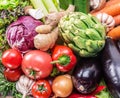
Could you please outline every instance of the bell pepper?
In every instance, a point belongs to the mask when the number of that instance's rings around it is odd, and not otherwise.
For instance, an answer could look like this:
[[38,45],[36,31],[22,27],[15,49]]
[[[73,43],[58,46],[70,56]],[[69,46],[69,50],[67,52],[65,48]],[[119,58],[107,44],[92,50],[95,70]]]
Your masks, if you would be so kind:
[[77,60],[77,59],[71,48],[68,47],[63,45],[55,45],[55,46],[52,51],[52,60],[54,60],[50,63],[55,64],[59,71],[63,72],[67,72],[73,69],[76,64]]

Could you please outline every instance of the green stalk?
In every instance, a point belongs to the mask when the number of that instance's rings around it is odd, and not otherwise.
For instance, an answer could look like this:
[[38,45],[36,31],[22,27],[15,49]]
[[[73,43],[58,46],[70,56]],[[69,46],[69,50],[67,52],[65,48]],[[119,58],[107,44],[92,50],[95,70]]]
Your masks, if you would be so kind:
[[[44,14],[45,16],[49,13],[48,12],[45,6],[42,1],[43,0],[30,0],[32,4],[34,7],[34,8],[38,9],[36,8],[40,8]],[[50,1],[51,1],[52,0],[50,0]]]
[[60,8],[66,10],[68,8],[69,4],[73,4],[73,1],[75,0],[59,0],[59,4]]
[[52,0],[58,11],[60,11],[59,2],[59,0]]
[[48,12],[58,12],[58,10],[52,0],[42,0],[42,1],[46,8]]

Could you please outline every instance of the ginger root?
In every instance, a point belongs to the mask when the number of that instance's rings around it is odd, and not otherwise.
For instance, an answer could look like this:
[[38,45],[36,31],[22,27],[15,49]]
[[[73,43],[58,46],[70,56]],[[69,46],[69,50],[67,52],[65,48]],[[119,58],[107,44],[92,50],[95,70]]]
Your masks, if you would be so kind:
[[49,33],[45,34],[37,34],[34,38],[34,46],[38,49],[42,50],[43,51],[47,51],[48,49],[53,47],[58,37],[58,27],[57,27],[53,29],[54,30]]
[[46,16],[45,24],[43,25],[37,26],[35,30],[35,31],[39,33],[40,34],[37,34],[34,38],[34,44],[35,48],[39,49],[43,51],[46,51],[54,46],[58,38],[59,33],[58,28],[58,24],[61,18],[70,12],[73,12],[75,8],[73,5],[70,5],[66,11],[56,12],[54,12],[47,15],[49,16]]

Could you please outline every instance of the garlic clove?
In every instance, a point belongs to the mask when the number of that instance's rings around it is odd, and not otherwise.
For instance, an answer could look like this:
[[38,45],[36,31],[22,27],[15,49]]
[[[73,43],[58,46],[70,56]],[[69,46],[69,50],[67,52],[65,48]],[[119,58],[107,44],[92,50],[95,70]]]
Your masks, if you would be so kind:
[[115,21],[113,17],[112,16],[105,13],[98,13],[96,16],[102,24],[106,26],[106,30],[107,32],[111,30],[115,25]]
[[44,15],[41,9],[37,8],[39,9],[29,9],[28,14],[29,12],[29,16],[30,14],[33,18],[37,19],[40,19],[44,17]]

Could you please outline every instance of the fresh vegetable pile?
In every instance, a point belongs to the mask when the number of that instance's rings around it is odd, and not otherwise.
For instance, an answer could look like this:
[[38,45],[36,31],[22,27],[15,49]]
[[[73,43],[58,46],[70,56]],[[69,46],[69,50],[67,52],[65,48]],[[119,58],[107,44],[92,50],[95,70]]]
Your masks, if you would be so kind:
[[120,46],[120,35],[119,31],[120,25],[119,19],[120,15],[120,0],[29,0],[0,0],[0,65],[0,97],[23,98],[120,98]]

